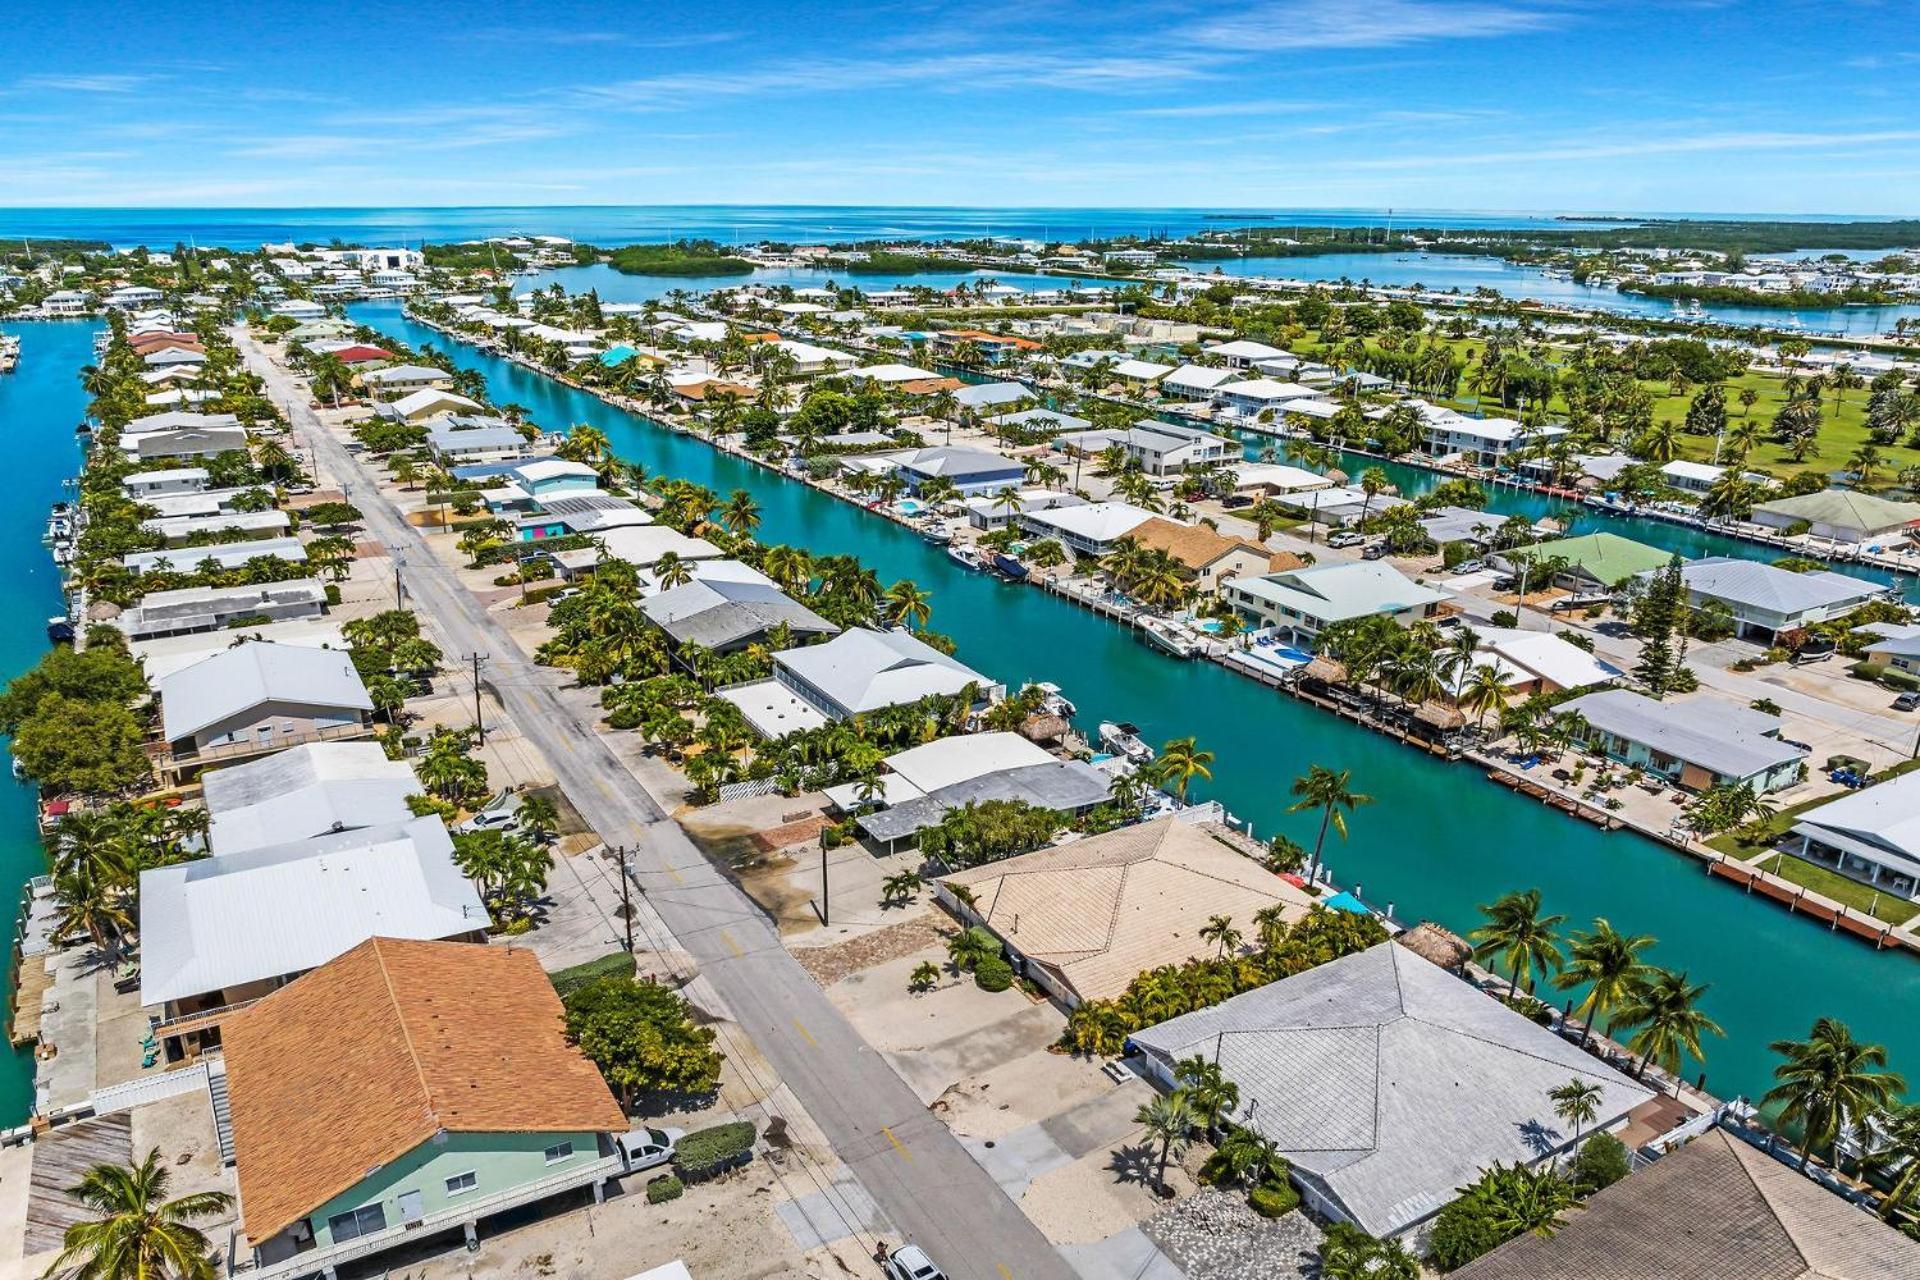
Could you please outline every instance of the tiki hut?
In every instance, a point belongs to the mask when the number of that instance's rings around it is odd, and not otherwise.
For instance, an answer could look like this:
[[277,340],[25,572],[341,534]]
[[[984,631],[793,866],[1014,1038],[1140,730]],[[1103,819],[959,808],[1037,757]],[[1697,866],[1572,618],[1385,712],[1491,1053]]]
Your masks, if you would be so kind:
[[1070,731],[1070,724],[1064,717],[1048,713],[1037,713],[1026,718],[1020,729],[1021,736],[1037,744],[1056,743],[1065,738]]
[[1472,946],[1458,935],[1430,921],[1423,921],[1412,929],[1396,936],[1397,943],[1439,967],[1462,976],[1472,955]]
[[1349,683],[1349,672],[1345,665],[1338,660],[1321,655],[1315,655],[1302,671],[1302,679],[1330,686],[1340,686]]

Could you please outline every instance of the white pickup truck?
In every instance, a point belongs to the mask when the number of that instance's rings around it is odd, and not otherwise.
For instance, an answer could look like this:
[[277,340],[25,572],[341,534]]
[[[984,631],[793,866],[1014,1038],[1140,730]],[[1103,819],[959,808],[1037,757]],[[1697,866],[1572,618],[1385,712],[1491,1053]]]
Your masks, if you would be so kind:
[[622,1135],[617,1141],[628,1172],[635,1172],[665,1164],[674,1158],[678,1141],[684,1134],[684,1130],[675,1128],[661,1129],[642,1126]]

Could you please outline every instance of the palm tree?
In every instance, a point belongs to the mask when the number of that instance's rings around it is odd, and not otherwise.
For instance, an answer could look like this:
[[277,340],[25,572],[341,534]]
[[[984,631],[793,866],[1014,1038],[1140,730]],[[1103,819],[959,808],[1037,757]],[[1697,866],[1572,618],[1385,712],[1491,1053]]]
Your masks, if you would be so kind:
[[1613,1021],[1636,1029],[1627,1046],[1630,1051],[1642,1056],[1635,1075],[1642,1078],[1648,1065],[1657,1060],[1677,1081],[1683,1052],[1704,1062],[1703,1035],[1725,1035],[1721,1027],[1697,1007],[1709,984],[1689,985],[1686,973],[1653,968],[1635,985]]
[[1308,879],[1309,885],[1317,880],[1325,839],[1330,825],[1344,841],[1348,833],[1346,814],[1363,805],[1372,803],[1373,797],[1352,791],[1350,770],[1336,770],[1317,764],[1292,782],[1291,792],[1297,799],[1288,809],[1288,813],[1315,810],[1321,811],[1321,820],[1314,847],[1312,864]]
[[1652,935],[1625,935],[1616,930],[1605,918],[1596,918],[1592,931],[1575,934],[1569,949],[1570,963],[1554,980],[1555,987],[1563,991],[1585,986],[1588,992],[1577,1009],[1583,1024],[1580,1046],[1588,1044],[1594,1021],[1620,1007],[1644,975],[1646,967],[1639,954],[1654,944]]
[[157,1146],[135,1167],[101,1163],[90,1168],[67,1194],[96,1212],[99,1217],[74,1223],[65,1232],[62,1250],[44,1275],[82,1280],[215,1280],[218,1274],[208,1237],[191,1222],[229,1212],[235,1201],[223,1192],[200,1192],[170,1200],[166,1199],[173,1172],[160,1164]]
[[1207,923],[1199,929],[1200,939],[1217,944],[1219,957],[1224,958],[1230,950],[1238,949],[1243,937],[1242,932],[1234,926],[1230,915],[1217,914],[1210,917]]
[[1596,1082],[1574,1076],[1568,1082],[1549,1091],[1548,1096],[1553,1103],[1556,1116],[1574,1126],[1573,1148],[1578,1149],[1583,1129],[1597,1118],[1599,1103],[1604,1093],[1602,1086]]
[[931,613],[930,595],[912,580],[903,579],[896,582],[886,591],[884,615],[889,622],[898,625],[906,625],[909,630],[923,629],[927,624]]
[[761,523],[761,508],[747,489],[736,489],[731,492],[727,501],[720,511],[719,520],[732,534],[742,537],[750,536]]
[[1152,767],[1155,782],[1172,783],[1179,799],[1184,803],[1191,781],[1196,777],[1212,780],[1211,765],[1216,757],[1212,751],[1198,749],[1195,736],[1165,742]]
[[1886,1177],[1889,1186],[1881,1207],[1881,1216],[1892,1221],[1904,1205],[1920,1187],[1920,1104],[1902,1104],[1896,1103],[1881,1111],[1875,1119],[1875,1131],[1879,1141],[1864,1162],[1863,1172]]
[[1171,1195],[1171,1190],[1166,1183],[1166,1167],[1176,1149],[1183,1153],[1189,1145],[1198,1117],[1187,1093],[1183,1090],[1175,1090],[1168,1094],[1158,1096],[1138,1109],[1134,1121],[1144,1127],[1148,1137],[1160,1143],[1156,1180],[1162,1195]]
[[920,890],[924,883],[920,875],[910,869],[886,877],[883,881],[882,890],[882,905],[902,905],[911,901],[914,895]]
[[692,563],[686,560],[676,552],[670,550],[662,553],[652,567],[652,572],[662,591],[686,585],[694,580],[694,569]]
[[1563,915],[1541,916],[1541,891],[1537,889],[1509,892],[1492,904],[1478,907],[1488,922],[1472,932],[1476,958],[1484,961],[1498,956],[1509,970],[1510,979],[1509,998],[1516,994],[1519,977],[1524,968],[1528,975],[1528,991],[1533,991],[1535,975],[1560,970],[1565,964],[1553,931],[1566,920]]
[[1000,944],[991,932],[978,926],[971,926],[948,938],[947,947],[949,958],[956,969],[971,970],[983,960],[1000,954]]
[[1224,1117],[1237,1109],[1240,1099],[1240,1091],[1237,1085],[1226,1077],[1218,1064],[1200,1056],[1179,1060],[1175,1068],[1175,1079],[1197,1114],[1203,1126],[1211,1133]]
[[1498,667],[1488,662],[1474,665],[1467,673],[1458,698],[1460,707],[1477,715],[1478,728],[1484,731],[1487,715],[1505,705],[1508,692],[1506,680]]
[[1762,1097],[1762,1104],[1781,1104],[1779,1119],[1785,1125],[1801,1125],[1800,1168],[1805,1169],[1815,1144],[1829,1147],[1871,1114],[1898,1100],[1907,1088],[1903,1076],[1886,1070],[1887,1054],[1884,1046],[1856,1041],[1848,1027],[1837,1019],[1822,1017],[1816,1021],[1806,1042],[1783,1039],[1771,1043],[1770,1050],[1786,1059],[1773,1071],[1777,1084]]

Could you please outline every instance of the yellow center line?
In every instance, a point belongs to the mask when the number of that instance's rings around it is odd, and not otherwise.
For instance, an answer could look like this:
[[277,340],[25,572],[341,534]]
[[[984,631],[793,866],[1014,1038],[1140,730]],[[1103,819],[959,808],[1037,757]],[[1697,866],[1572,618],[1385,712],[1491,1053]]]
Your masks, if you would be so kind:
[[901,1157],[909,1162],[913,1159],[910,1153],[895,1135],[889,1127],[883,1125],[882,1131]]
[[795,1018],[792,1023],[808,1044],[818,1048],[817,1042],[808,1029],[801,1023],[799,1019]]
[[667,874],[673,879],[675,883],[684,885],[684,879],[675,867],[669,865],[664,868]]
[[1005,1280],[1012,1280],[1012,1272],[1002,1263],[996,1263],[996,1269],[999,1275]]
[[735,958],[744,957],[744,952],[728,931],[724,929],[719,934]]

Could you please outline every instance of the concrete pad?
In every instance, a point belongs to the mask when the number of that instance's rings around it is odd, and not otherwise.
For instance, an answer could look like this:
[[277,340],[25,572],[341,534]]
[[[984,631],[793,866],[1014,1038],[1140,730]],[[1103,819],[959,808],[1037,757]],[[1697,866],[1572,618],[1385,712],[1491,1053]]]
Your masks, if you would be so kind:
[[844,1172],[835,1177],[825,1189],[801,1196],[777,1206],[775,1212],[802,1250],[811,1250],[857,1235],[884,1236],[898,1234],[853,1174]]
[[1040,1124],[1027,1126],[999,1139],[962,1139],[962,1144],[1010,1198],[1018,1201],[1035,1178],[1071,1163],[1075,1156],[1059,1147]]
[[1014,996],[1022,1007],[1010,1016],[939,1042],[887,1052],[885,1056],[923,1102],[931,1103],[956,1082],[1009,1059],[1041,1049],[1058,1038],[1061,1029],[1057,1013],[1049,1006],[1028,1004],[1023,997]]
[[1185,1274],[1152,1243],[1138,1227],[1130,1227],[1096,1243],[1061,1245],[1059,1253],[1083,1280],[1186,1280]]
[[[959,1082],[931,1106],[957,1135],[994,1139],[1030,1124],[1073,1112],[1097,1099],[1105,1098],[1119,1088],[1101,1072],[1098,1063],[1042,1048]],[[1135,1096],[1126,1105],[1131,1108],[1145,1099]]]
[[1059,1147],[1076,1158],[1118,1145],[1139,1129],[1135,1117],[1141,1107],[1153,1097],[1153,1090],[1137,1077],[1123,1085],[1111,1086],[1108,1092],[1088,1099],[1072,1109],[1043,1121],[1042,1126]]

